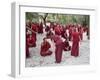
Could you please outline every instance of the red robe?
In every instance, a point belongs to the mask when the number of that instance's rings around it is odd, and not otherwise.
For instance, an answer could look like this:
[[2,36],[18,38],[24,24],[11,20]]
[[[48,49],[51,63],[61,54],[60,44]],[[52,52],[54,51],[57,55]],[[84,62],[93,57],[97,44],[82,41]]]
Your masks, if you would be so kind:
[[27,40],[27,45],[30,47],[36,47],[36,45],[34,37],[29,38],[31,37],[29,37]]
[[55,27],[54,31],[55,29],[55,34],[60,35],[61,35],[61,31],[59,27]]
[[42,35],[43,31],[43,24],[41,22],[38,29],[38,33],[41,33]]
[[69,41],[71,41],[72,35],[72,28],[69,28]]
[[79,30],[81,40],[83,40],[83,28],[81,28],[80,31]]
[[54,35],[53,38],[53,39],[55,43],[55,48],[56,46],[55,51],[55,55],[56,63],[60,63],[62,59],[63,46],[63,42],[59,36],[58,35]]
[[40,55],[43,56],[47,56],[52,54],[52,51],[49,50],[50,46],[51,47],[50,43],[46,41],[47,42],[43,42],[41,46],[41,48]]
[[36,43],[37,37],[36,39],[36,35],[35,31],[36,32],[38,31],[37,25],[36,24],[32,24],[31,29],[35,32],[33,32],[32,33],[33,38],[34,37]]
[[80,36],[79,32],[73,32],[72,37],[73,41],[72,39],[72,46],[71,55],[77,57],[79,54],[79,46]]
[[36,24],[32,24],[31,27],[32,30],[36,32],[38,31],[38,25]]
[[27,59],[30,55],[29,52],[29,48],[27,40],[28,39],[30,35],[28,34],[26,34],[26,57]]

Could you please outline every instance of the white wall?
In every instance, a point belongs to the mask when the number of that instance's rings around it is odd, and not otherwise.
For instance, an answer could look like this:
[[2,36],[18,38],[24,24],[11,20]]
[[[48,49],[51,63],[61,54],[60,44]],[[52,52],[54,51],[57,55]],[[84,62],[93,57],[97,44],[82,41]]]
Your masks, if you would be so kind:
[[[96,36],[95,43],[95,45],[94,45],[97,50],[94,54],[98,55],[97,58],[98,62],[97,67],[97,72],[91,72],[72,74],[68,73],[70,74],[61,75],[51,76],[47,75],[49,76],[38,76],[21,79],[23,78],[20,79],[25,80],[32,80],[30,79],[37,80],[56,80],[54,79],[59,80],[99,80],[100,78],[99,76],[100,72],[100,57],[99,59],[100,53],[99,47],[100,41],[100,35],[99,37],[100,31],[99,32],[100,28],[100,22],[99,24],[100,18],[100,4],[99,6],[100,0],[25,0],[28,1],[34,2],[34,4],[38,4],[51,5],[57,5],[61,6],[62,5],[66,6],[67,4],[74,5],[79,5],[77,6],[81,5],[89,7],[89,6],[93,6],[97,7],[98,11],[97,12],[97,21],[99,22],[95,23],[98,25],[96,26],[95,27],[97,31],[95,32],[98,32],[93,35]],[[24,0],[1,0],[0,5],[0,11],[1,9],[0,16],[0,65],[1,63],[0,68],[0,80],[13,80],[12,76],[11,78],[10,76],[11,58],[11,2],[16,1],[26,1]]]

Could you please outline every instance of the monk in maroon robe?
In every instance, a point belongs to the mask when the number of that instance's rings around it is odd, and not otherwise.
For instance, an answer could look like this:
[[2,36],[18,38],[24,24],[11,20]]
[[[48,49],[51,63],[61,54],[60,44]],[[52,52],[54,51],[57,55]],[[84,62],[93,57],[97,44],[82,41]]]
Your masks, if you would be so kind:
[[71,41],[72,35],[72,27],[70,27],[69,30],[69,41]]
[[27,40],[27,45],[30,47],[35,47],[36,45],[34,37],[33,37],[31,34]]
[[63,42],[59,35],[55,35],[52,37],[55,43],[55,48],[56,46],[55,51],[55,55],[56,63],[60,63],[62,59],[63,46]]
[[48,56],[52,54],[52,53],[53,52],[48,49],[52,46],[50,44],[46,39],[47,38],[44,38],[42,44],[41,43],[41,48],[40,55],[43,56]]
[[38,29],[38,33],[41,33],[42,35],[43,31],[43,23],[41,22]]
[[26,36],[26,58],[30,57],[29,51],[29,47],[27,41],[28,36],[27,38]]
[[83,28],[81,26],[79,30],[80,35],[80,39],[83,40]]
[[28,34],[28,30],[26,28],[26,57],[27,59],[30,55],[29,52],[29,48],[27,40],[29,38],[30,34]]
[[71,55],[77,57],[79,54],[79,46],[80,36],[79,32],[75,31],[77,30],[75,28],[74,31],[72,34],[72,44]]
[[61,31],[59,25],[57,25],[54,29],[56,35],[61,35]]

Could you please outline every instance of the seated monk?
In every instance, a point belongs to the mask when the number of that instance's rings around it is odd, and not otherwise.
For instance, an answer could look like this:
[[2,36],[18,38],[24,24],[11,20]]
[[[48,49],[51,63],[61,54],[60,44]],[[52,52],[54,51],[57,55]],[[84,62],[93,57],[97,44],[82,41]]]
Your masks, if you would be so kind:
[[45,39],[47,38],[44,38],[42,44],[41,43],[41,48],[40,55],[43,56],[47,56],[52,54],[52,51],[49,50],[50,46],[51,47],[50,43]]
[[70,46],[68,41],[66,39],[64,42],[64,51],[70,51],[71,50],[71,46]]
[[27,43],[29,47],[36,47],[36,42],[33,36],[31,34],[27,40]]

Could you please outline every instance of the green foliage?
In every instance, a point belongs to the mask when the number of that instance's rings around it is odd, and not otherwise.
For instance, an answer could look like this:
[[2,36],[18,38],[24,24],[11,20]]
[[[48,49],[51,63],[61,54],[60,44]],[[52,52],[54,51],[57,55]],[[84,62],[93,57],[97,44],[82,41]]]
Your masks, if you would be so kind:
[[29,20],[33,22],[37,22],[39,17],[38,14],[39,13],[27,12],[26,13],[26,20]]
[[46,20],[45,21],[57,22],[63,24],[68,24],[73,23],[71,24],[77,23],[82,24],[84,26],[88,25],[89,27],[89,15],[82,15],[68,14],[55,14],[49,13],[51,14],[47,13],[42,13],[42,15],[38,14],[40,13],[26,12],[26,20],[29,20],[33,22],[39,22],[39,19],[42,21]]

